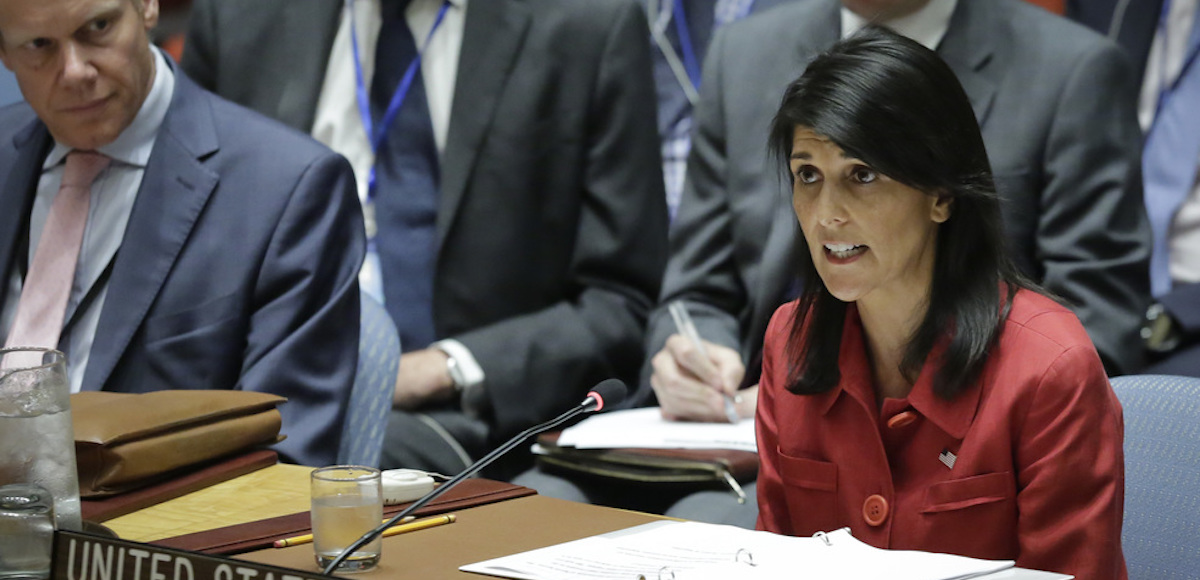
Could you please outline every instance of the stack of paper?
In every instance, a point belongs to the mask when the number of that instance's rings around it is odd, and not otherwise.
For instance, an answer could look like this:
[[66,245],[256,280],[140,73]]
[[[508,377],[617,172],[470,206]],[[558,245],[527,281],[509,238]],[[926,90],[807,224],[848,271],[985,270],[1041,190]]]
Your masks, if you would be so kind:
[[566,447],[571,446],[581,449],[598,448],[672,448],[695,449],[733,449],[757,452],[753,418],[744,419],[737,424],[670,421],[663,419],[657,406],[597,414],[564,431],[558,440],[558,445]]
[[851,580],[957,580],[977,577],[1013,567],[1014,561],[991,561],[937,553],[883,550],[869,546],[853,538],[847,529],[832,532],[821,538],[797,538],[727,526],[687,522],[664,521],[460,567],[462,571],[525,580],[621,580],[671,578],[676,580],[707,579],[805,578]]

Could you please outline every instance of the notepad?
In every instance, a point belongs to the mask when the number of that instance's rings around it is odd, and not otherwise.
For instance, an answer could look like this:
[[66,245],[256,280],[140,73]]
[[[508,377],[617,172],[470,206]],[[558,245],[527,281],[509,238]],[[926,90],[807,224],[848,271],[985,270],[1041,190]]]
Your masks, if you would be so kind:
[[581,449],[598,448],[669,448],[692,449],[733,449],[753,452],[757,450],[753,418],[746,418],[735,424],[675,421],[664,420],[658,407],[652,407],[608,412],[594,415],[572,427],[563,431],[557,445]]
[[914,551],[882,550],[856,540],[846,528],[814,537],[792,537],[728,526],[690,522],[662,521],[468,565],[460,567],[462,571],[523,580],[625,580],[671,578],[676,580],[805,578],[851,580],[960,580],[980,577],[1014,567],[1014,562],[976,559],[954,555]]

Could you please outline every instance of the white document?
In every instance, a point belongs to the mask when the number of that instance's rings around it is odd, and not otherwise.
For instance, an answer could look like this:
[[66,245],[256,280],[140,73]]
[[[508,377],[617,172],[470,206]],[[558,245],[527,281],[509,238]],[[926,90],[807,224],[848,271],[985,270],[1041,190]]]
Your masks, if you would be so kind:
[[657,407],[608,412],[594,415],[563,431],[557,445],[582,449],[595,448],[627,448],[733,449],[757,452],[753,418],[746,418],[735,424],[670,421],[663,419]]
[[500,577],[527,580],[623,580],[671,578],[676,580],[757,579],[797,578],[853,580],[956,580],[974,578],[1013,567],[1014,561],[991,561],[937,553],[883,550],[866,545],[851,536],[847,528],[816,538],[797,538],[728,526],[689,522],[662,521],[464,566],[459,570]]

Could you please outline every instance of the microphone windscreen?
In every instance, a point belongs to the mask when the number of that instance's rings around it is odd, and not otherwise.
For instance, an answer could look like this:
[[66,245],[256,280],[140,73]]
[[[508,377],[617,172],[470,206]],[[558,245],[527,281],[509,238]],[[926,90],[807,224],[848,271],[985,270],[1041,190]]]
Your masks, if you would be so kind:
[[611,378],[601,382],[594,387],[589,394],[589,396],[597,396],[600,400],[597,410],[604,407],[620,403],[628,395],[628,389],[624,382],[619,379]]

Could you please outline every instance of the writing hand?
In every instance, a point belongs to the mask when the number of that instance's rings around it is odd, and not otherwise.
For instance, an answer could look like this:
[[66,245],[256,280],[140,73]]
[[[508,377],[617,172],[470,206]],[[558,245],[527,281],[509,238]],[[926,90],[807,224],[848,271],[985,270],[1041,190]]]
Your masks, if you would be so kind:
[[[666,345],[652,359],[653,372],[650,382],[655,391],[664,418],[671,420],[719,422],[729,422],[725,410],[725,396],[735,396],[745,372],[739,353],[730,348],[703,340],[703,347],[707,357],[689,340],[677,333],[668,338]],[[751,416],[753,407],[747,409],[744,401],[736,407],[740,417]]]

